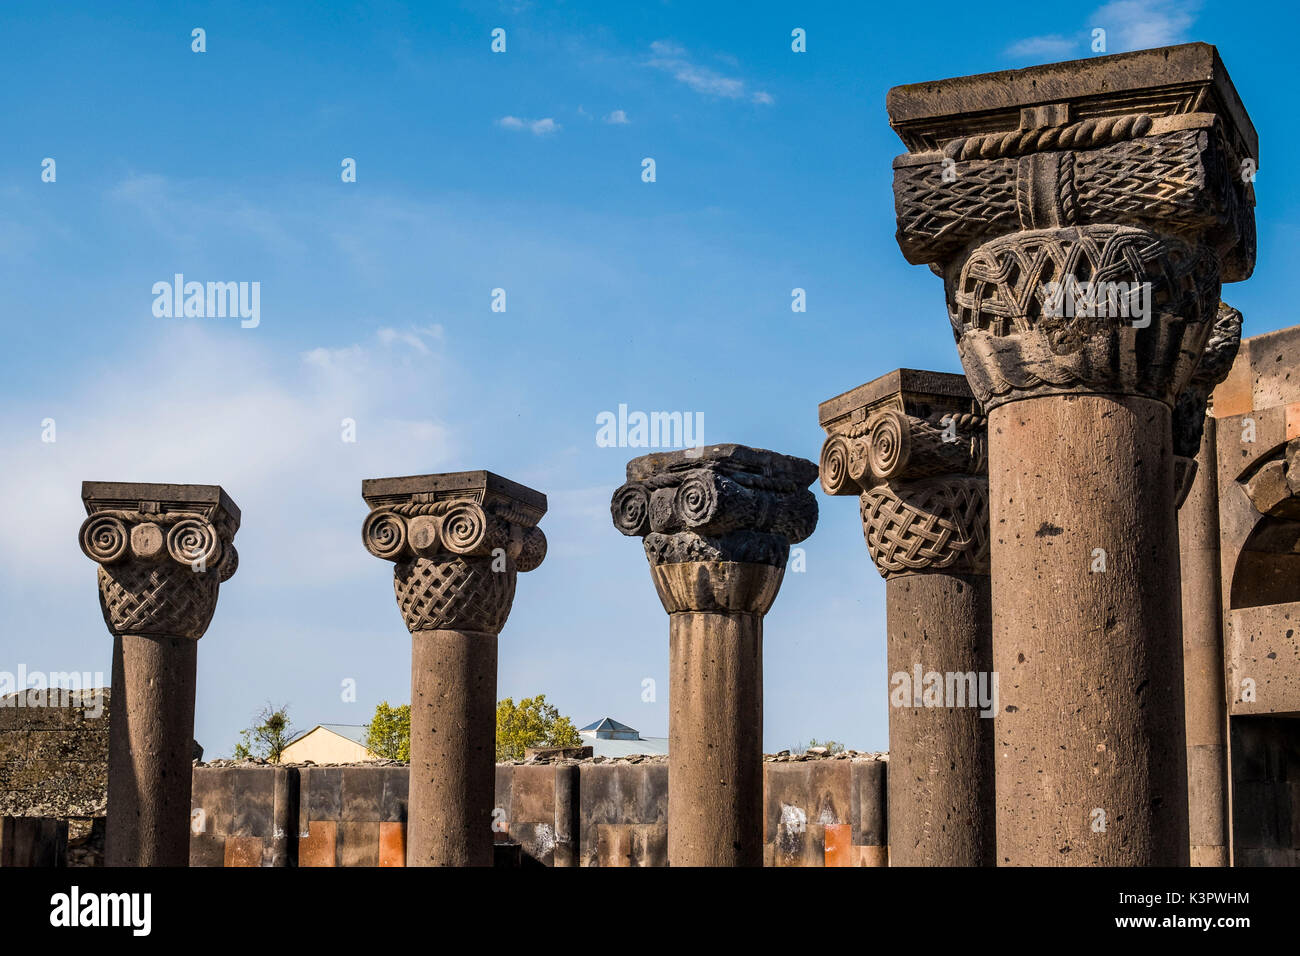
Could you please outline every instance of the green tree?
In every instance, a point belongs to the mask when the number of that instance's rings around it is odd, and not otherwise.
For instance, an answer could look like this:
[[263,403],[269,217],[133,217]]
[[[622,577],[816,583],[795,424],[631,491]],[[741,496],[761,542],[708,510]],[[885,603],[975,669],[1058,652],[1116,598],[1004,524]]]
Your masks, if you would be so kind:
[[234,758],[239,759],[254,757],[262,758],[274,763],[279,761],[283,748],[296,736],[296,731],[292,729],[288,712],[288,704],[275,709],[269,701],[264,709],[254,716],[255,725],[240,732],[241,741],[234,746]]
[[384,758],[405,761],[410,761],[410,705],[406,704],[392,708],[386,700],[378,704],[371,722],[366,725],[366,745],[375,754]]
[[556,707],[547,703],[544,694],[533,698],[524,698],[516,705],[511,697],[498,702],[496,714],[496,760],[501,761],[523,759],[525,748],[543,746],[563,747],[581,745],[581,738],[570,718],[560,715]]

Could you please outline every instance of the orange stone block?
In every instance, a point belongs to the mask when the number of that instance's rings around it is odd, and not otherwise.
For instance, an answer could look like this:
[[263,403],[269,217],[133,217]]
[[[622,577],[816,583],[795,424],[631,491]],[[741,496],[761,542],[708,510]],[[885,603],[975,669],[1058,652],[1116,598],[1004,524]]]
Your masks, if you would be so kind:
[[849,867],[853,865],[850,824],[826,824],[824,828],[824,839],[825,867]]
[[1253,369],[1245,353],[1246,349],[1243,342],[1243,347],[1227,378],[1214,389],[1211,397],[1214,418],[1224,418],[1246,413],[1252,411],[1254,402]]
[[336,867],[337,822],[333,821],[310,821],[307,837],[299,840],[299,867]]
[[379,867],[404,867],[406,850],[406,824],[399,822],[381,822],[379,833]]
[[224,867],[261,867],[263,859],[263,842],[261,838],[252,837],[228,836],[225,841]]

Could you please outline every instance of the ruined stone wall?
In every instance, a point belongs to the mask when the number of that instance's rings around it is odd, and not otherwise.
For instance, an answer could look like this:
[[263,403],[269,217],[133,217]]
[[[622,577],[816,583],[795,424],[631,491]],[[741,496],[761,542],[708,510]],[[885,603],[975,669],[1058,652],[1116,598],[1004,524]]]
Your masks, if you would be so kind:
[[1248,866],[1294,866],[1300,864],[1300,326],[1245,339],[1230,375],[1212,394],[1216,429],[1224,685],[1229,730],[1226,765],[1213,768],[1217,776],[1228,775],[1231,782],[1233,864]]
[[[401,866],[405,864],[409,769],[404,764],[390,763],[323,767],[273,766],[223,761],[194,767],[190,854],[191,866]],[[526,866],[667,866],[667,758],[643,758],[497,764],[494,821],[500,860]],[[764,863],[773,866],[885,866],[885,758],[874,753],[802,758],[784,754],[764,760]]]
[[107,690],[72,691],[64,706],[50,706],[43,691],[30,690],[0,698],[0,817],[91,818],[104,816],[107,796],[108,734],[108,694]]

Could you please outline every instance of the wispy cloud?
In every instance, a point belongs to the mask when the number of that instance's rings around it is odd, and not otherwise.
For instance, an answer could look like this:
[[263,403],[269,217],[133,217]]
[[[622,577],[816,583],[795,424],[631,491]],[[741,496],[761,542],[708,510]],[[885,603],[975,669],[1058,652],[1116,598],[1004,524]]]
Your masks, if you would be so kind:
[[614,125],[626,125],[630,122],[624,110],[619,109],[613,111],[607,115],[604,119],[606,123]]
[[675,79],[702,94],[719,98],[738,100],[748,100],[757,104],[770,105],[775,101],[766,91],[754,90],[740,77],[726,75],[692,61],[684,47],[672,42],[660,40],[652,43],[650,48],[652,56],[647,62],[649,66],[671,74]]
[[1096,9],[1080,31],[1030,36],[1014,42],[1004,50],[1005,55],[1012,58],[1048,61],[1089,55],[1092,51],[1093,30],[1105,30],[1105,50],[1095,52],[1116,53],[1166,46],[1187,41],[1200,9],[1200,0],[1114,0]]
[[514,130],[527,130],[538,136],[545,136],[556,132],[563,128],[550,117],[533,120],[523,119],[512,116],[504,116],[496,122],[503,128]]
[[1017,58],[1035,58],[1047,60],[1065,58],[1077,53],[1081,48],[1081,36],[1069,36],[1058,34],[1051,34],[1024,38],[1014,43],[1005,50],[1006,55]]
[[390,347],[395,344],[404,345],[421,354],[430,354],[429,342],[442,343],[444,336],[444,327],[438,323],[427,327],[412,328],[408,330],[399,330],[387,327],[380,328],[377,333],[377,337],[381,344]]
[[1107,30],[1107,52],[1120,52],[1157,47],[1185,42],[1200,10],[1200,0],[1116,0],[1099,8],[1092,16],[1093,25]]

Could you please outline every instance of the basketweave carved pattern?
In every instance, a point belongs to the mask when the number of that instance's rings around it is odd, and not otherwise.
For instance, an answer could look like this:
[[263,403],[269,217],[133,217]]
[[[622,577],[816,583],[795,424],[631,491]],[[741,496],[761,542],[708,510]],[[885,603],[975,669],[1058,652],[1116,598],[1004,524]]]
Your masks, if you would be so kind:
[[883,577],[899,573],[948,569],[978,573],[987,573],[989,549],[987,480],[976,476],[949,476],[910,483],[895,487],[884,483],[861,494],[860,503],[864,534],[870,555]]
[[1200,228],[1213,223],[1223,212],[1222,203],[1232,195],[1220,196],[1210,189],[1206,163],[1219,165],[1218,151],[1211,147],[1210,133],[1205,130],[1184,130],[1164,136],[1135,140],[1121,147],[1078,154],[1076,169],[1080,203],[1085,208],[1105,215],[1108,222],[1119,223],[1161,222],[1164,229]]
[[504,625],[510,612],[516,588],[516,571],[512,561],[505,557],[508,567],[493,571],[494,558],[468,558],[449,556],[438,560],[420,558],[396,563],[394,570],[394,587],[399,609],[409,630],[449,629],[498,633]]
[[[1244,262],[1254,262],[1253,191],[1248,184],[1237,185],[1221,138],[1207,129],[1193,129],[1134,139],[1101,149],[1062,152],[1054,188],[1062,225],[1115,224],[1158,226],[1161,231],[1206,230],[1222,232],[1224,245],[1243,244],[1236,256]],[[899,242],[906,257],[913,263],[940,262],[961,252],[967,244],[1031,227],[1021,219],[1018,194],[1028,186],[1023,180],[1025,167],[1013,158],[964,161],[945,167],[943,161],[899,168],[895,177],[895,201]]]
[[127,560],[99,566],[98,579],[102,613],[109,630],[116,635],[124,634],[180,637],[197,640],[203,636],[214,613],[221,578],[213,571],[195,571],[191,567],[168,560],[152,561]]
[[[900,242],[910,262],[937,261],[942,250],[955,249],[973,237],[1013,231],[1019,228],[1016,198],[1017,162],[1011,158],[963,164],[958,175],[955,168],[938,163],[897,170],[895,182],[895,200]],[[944,168],[954,169],[950,179],[944,180]]]

